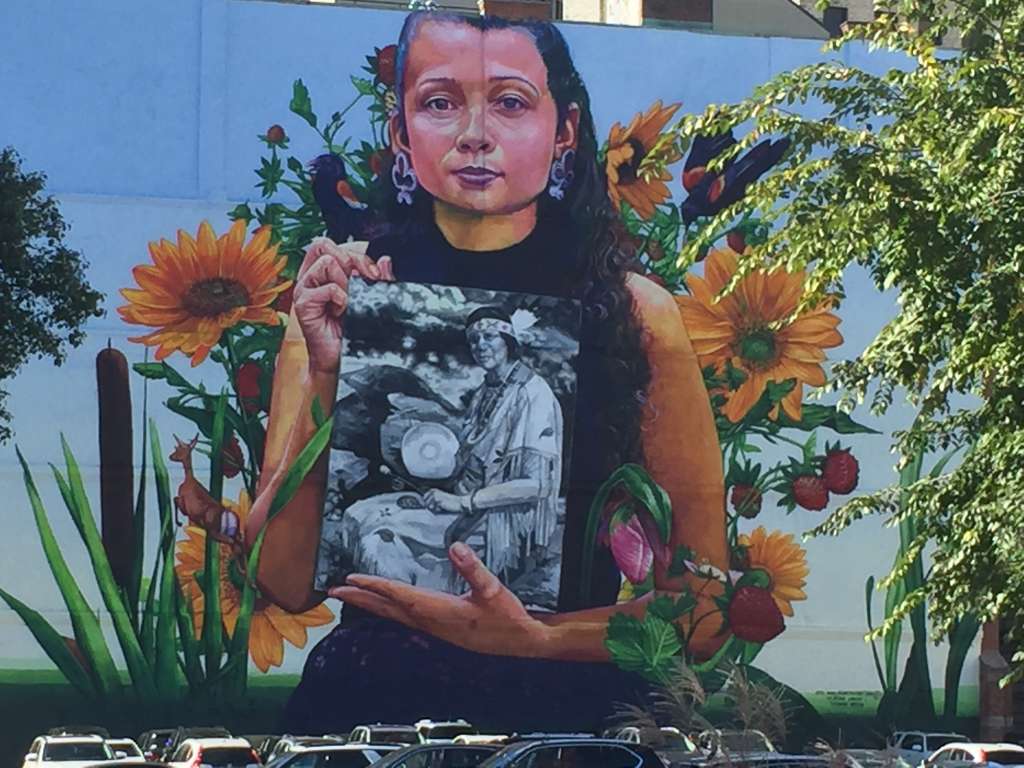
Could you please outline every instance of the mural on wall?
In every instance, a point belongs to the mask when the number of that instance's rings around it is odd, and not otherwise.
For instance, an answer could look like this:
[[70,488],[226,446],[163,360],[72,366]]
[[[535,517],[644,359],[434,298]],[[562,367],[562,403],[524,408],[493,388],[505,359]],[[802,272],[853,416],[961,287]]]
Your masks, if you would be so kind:
[[[785,156],[786,138],[767,139],[723,163],[732,135],[682,141],[672,129],[681,105],[659,101],[597,135],[586,85],[560,32],[552,24],[415,12],[406,19],[399,42],[376,48],[353,78],[354,100],[326,117],[299,78],[288,106],[324,144],[316,159],[288,155],[289,137],[278,124],[259,137],[266,150],[257,172],[264,204],[236,206],[227,231],[187,220],[176,234],[154,232],[147,261],[125,276],[120,315],[153,356],[133,371],[176,392],[159,405],[181,418],[178,435],[162,435],[146,420],[137,495],[123,473],[133,454],[128,364],[115,348],[96,360],[101,412],[100,475],[122,491],[101,494],[103,531],[97,529],[74,454],[67,444],[55,481],[85,545],[128,674],[128,687],[55,537],[24,459],[25,482],[46,557],[73,620],[74,638],[63,637],[34,609],[0,591],[68,682],[88,697],[148,703],[215,695],[223,702],[246,696],[251,664],[262,673],[281,665],[286,644],[305,649],[310,629],[341,621],[310,652],[283,719],[288,729],[311,733],[361,721],[407,721],[440,709],[514,727],[592,728],[620,702],[668,680],[681,660],[712,682],[715,671],[737,664],[773,686],[784,684],[757,668],[758,657],[800,609],[811,574],[802,542],[764,521],[769,506],[817,511],[857,490],[860,464],[843,437],[877,431],[848,413],[810,398],[827,383],[826,356],[842,342],[839,297],[800,310],[804,274],[754,272],[738,279],[736,254],[768,234],[757,219],[742,219],[718,233],[705,225]],[[911,619],[915,647],[900,682],[898,636],[875,655],[886,717],[935,714],[925,652],[924,606]],[[949,652],[944,712],[956,713],[959,672],[978,627],[965,626]],[[700,263],[678,264],[682,243],[705,242]],[[348,137],[361,112],[369,120],[371,141]],[[147,525],[160,530],[157,557],[143,553]],[[210,476],[198,476],[193,458],[209,456]],[[185,480],[172,485],[167,463],[180,464]],[[295,194],[292,204],[268,201],[284,188]],[[149,484],[157,489],[158,510],[145,508]],[[919,560],[905,579],[925,578]]]

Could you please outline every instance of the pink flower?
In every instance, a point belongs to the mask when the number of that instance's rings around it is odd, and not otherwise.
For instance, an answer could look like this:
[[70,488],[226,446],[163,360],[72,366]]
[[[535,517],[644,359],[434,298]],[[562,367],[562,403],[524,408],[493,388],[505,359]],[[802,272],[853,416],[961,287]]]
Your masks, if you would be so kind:
[[638,517],[634,515],[627,522],[612,526],[610,533],[610,544],[614,559],[619,569],[632,584],[642,583],[650,573],[654,562],[654,550]]

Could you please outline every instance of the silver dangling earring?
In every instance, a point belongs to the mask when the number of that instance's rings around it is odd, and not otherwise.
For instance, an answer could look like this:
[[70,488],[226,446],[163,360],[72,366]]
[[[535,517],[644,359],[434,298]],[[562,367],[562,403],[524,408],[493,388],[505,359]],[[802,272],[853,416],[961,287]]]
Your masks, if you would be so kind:
[[396,153],[390,176],[397,191],[396,199],[400,204],[413,205],[413,194],[419,185],[408,154],[404,150],[400,150]]
[[575,150],[567,149],[553,162],[549,173],[550,183],[547,193],[553,198],[560,201],[564,199],[565,193],[574,179],[573,167],[575,158]]

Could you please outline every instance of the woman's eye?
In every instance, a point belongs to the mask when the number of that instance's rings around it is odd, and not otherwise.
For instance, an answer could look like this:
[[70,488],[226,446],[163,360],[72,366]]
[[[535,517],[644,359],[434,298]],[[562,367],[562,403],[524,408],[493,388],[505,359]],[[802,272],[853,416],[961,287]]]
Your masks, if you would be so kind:
[[507,95],[499,98],[498,100],[498,104],[501,109],[508,112],[515,112],[520,111],[526,108],[526,102],[520,97],[513,95]]
[[444,112],[454,109],[454,104],[449,98],[437,96],[431,98],[426,101],[426,107],[431,110],[437,112]]

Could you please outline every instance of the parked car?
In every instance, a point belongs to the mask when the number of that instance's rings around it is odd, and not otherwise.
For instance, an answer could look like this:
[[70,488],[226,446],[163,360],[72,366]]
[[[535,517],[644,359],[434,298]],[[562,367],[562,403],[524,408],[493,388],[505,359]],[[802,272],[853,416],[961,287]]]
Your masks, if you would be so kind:
[[259,757],[254,749],[246,740],[239,738],[226,738],[209,737],[205,738],[188,738],[179,744],[170,759],[165,761],[172,768],[200,768],[200,766],[212,768],[258,768],[261,764]]
[[114,759],[115,755],[100,735],[46,735],[35,739],[23,761],[22,768],[84,768],[95,763]]
[[923,764],[928,768],[966,768],[979,765],[1024,765],[1024,747],[1008,743],[988,743],[952,742],[934,752]]
[[269,762],[269,757],[281,736],[273,734],[264,734],[260,735],[243,735],[242,738],[245,738],[253,747],[264,763]]
[[104,739],[110,738],[110,734],[108,730],[102,726],[88,725],[62,725],[50,729],[46,734],[51,736],[96,735]]
[[298,747],[294,750],[281,756],[271,764],[275,768],[366,768],[371,765],[377,766],[380,760],[390,753],[401,749],[396,745],[354,744],[336,744],[326,746]]
[[631,744],[615,740],[592,738],[578,739],[545,739],[521,741],[506,747],[481,763],[480,768],[664,768],[664,763],[649,746],[638,744]]
[[608,735],[612,738],[634,744],[643,744],[651,747],[661,757],[671,763],[683,760],[689,760],[702,755],[692,740],[674,727],[647,727],[643,728],[632,726],[617,729],[614,733]]
[[456,744],[425,744],[408,746],[391,753],[374,766],[374,768],[475,768],[488,758],[500,750],[503,746],[495,744]]
[[146,761],[146,759],[137,743],[133,739],[127,738],[109,738],[105,741],[114,753],[116,758],[123,762],[141,763]]
[[509,741],[510,736],[502,734],[462,734],[453,739],[453,744],[478,745],[482,744],[497,745],[504,745]]
[[345,737],[339,736],[297,736],[288,734],[283,736],[277,741],[266,760],[267,764],[275,761],[280,757],[304,747],[327,746],[336,746],[346,743]]
[[707,756],[711,757],[724,754],[733,756],[742,755],[751,755],[765,753],[773,753],[777,751],[768,737],[761,731],[752,729],[742,730],[716,730],[703,731],[697,738],[697,745]]
[[389,725],[377,723],[378,724],[356,726],[347,737],[347,743],[363,743],[409,745],[422,743],[422,739],[416,727],[407,725]]
[[462,735],[471,735],[477,733],[477,729],[460,717],[458,720],[448,721],[435,721],[426,718],[414,724],[424,743],[452,743],[455,737]]
[[954,742],[969,742],[968,738],[962,734],[950,733],[915,731],[897,731],[890,736],[887,742],[887,752],[892,756],[901,758],[913,766],[919,765],[929,756],[944,746]]
[[165,762],[170,762],[171,758],[185,741],[191,739],[230,739],[234,738],[228,729],[221,726],[179,726],[172,734],[159,760]]
[[163,760],[164,755],[171,744],[178,730],[173,728],[161,729],[151,730],[144,732],[138,737],[137,742],[147,760],[158,762]]

